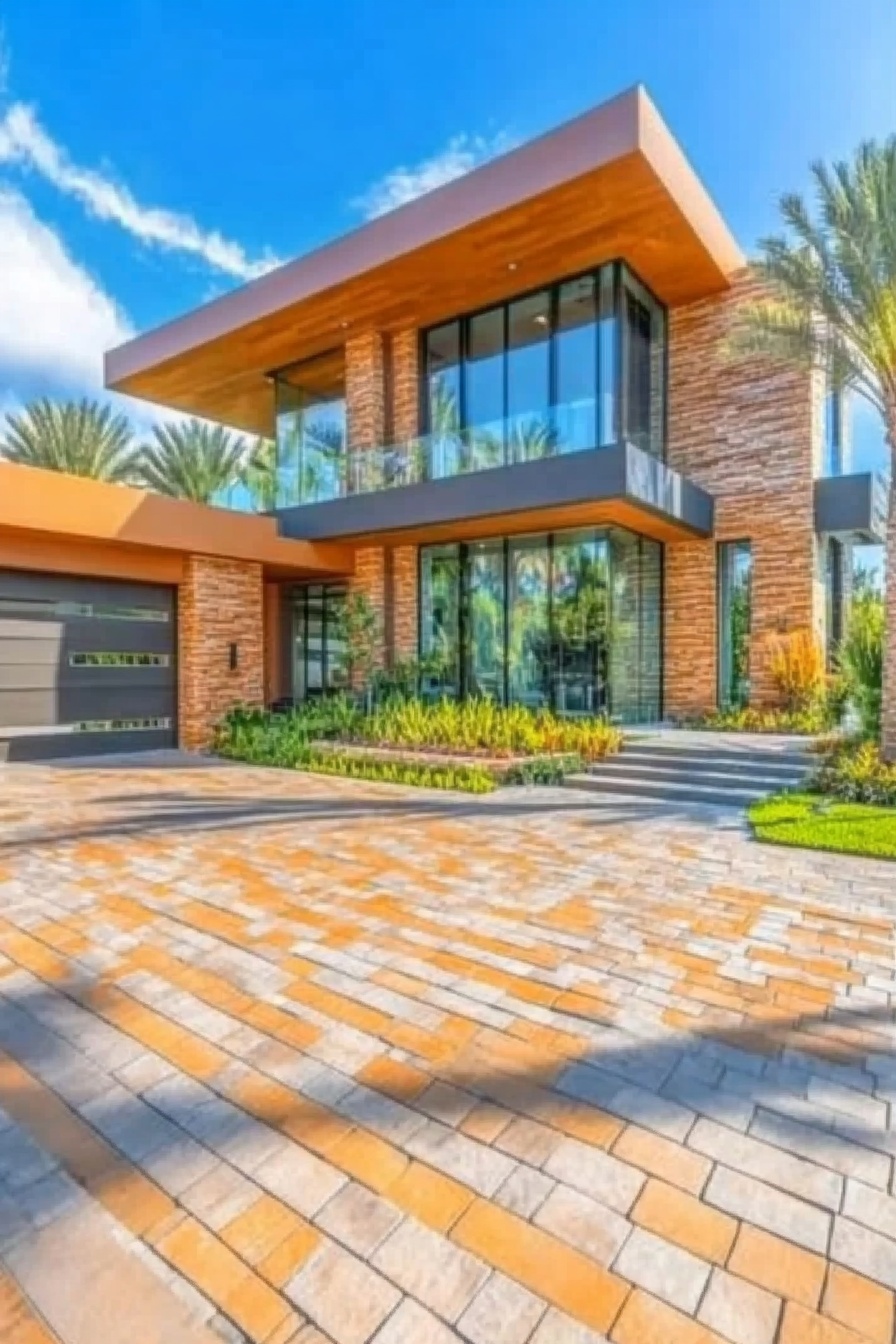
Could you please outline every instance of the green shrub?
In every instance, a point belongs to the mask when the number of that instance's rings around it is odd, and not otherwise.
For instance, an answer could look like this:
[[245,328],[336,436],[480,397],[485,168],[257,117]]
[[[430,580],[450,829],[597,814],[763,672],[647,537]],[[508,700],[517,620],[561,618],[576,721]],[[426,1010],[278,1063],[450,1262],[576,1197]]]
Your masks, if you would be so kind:
[[476,794],[489,793],[497,787],[497,781],[493,773],[481,765],[393,760],[387,760],[363,753],[355,753],[339,750],[309,750],[298,757],[294,768],[311,773],[401,785],[460,791]]
[[879,736],[881,719],[885,617],[883,600],[877,593],[867,593],[855,600],[850,616],[848,631],[840,649],[839,658],[841,670],[860,716],[863,734],[871,739]]
[[619,730],[600,719],[564,720],[547,711],[533,712],[522,706],[503,706],[489,699],[481,698],[461,701],[443,700],[431,704],[417,699],[388,703],[359,723],[358,732],[361,739],[372,744],[458,752],[462,754],[489,754],[493,756],[573,754],[590,761],[619,750],[623,736]]
[[559,757],[534,757],[512,764],[501,773],[501,782],[510,785],[554,785],[562,783],[566,776],[581,771],[583,767],[582,757],[575,755],[566,755]]
[[686,726],[699,729],[742,732],[794,734],[813,736],[829,731],[837,720],[832,718],[833,708],[825,701],[802,709],[761,709],[748,706],[712,712],[696,720],[688,721]]
[[896,807],[896,766],[883,762],[877,744],[867,741],[841,741],[827,751],[811,780],[811,787],[817,791],[848,801],[868,803]]

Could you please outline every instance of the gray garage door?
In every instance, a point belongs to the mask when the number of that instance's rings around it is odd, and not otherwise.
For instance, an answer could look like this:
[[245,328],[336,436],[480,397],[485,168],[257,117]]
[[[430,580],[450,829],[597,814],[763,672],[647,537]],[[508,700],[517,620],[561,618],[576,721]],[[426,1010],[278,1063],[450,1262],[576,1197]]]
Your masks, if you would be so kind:
[[0,570],[0,760],[29,760],[159,748],[173,745],[176,738],[175,597],[173,588]]

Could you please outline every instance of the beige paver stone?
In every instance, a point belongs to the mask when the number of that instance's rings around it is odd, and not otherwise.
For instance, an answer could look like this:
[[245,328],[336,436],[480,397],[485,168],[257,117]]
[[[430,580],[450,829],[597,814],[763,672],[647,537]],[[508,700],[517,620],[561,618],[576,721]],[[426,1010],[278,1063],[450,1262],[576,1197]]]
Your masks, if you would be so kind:
[[776,1334],[782,1306],[781,1300],[762,1289],[716,1267],[712,1273],[708,1287],[699,1308],[698,1319],[737,1344],[772,1344]]
[[318,1250],[284,1289],[286,1296],[319,1327],[338,1344],[365,1344],[399,1303],[402,1295],[394,1286],[355,1256],[332,1243],[328,1243]]
[[381,1273],[447,1321],[455,1323],[488,1277],[488,1269],[482,1262],[445,1238],[409,1217],[379,1248],[371,1262]]

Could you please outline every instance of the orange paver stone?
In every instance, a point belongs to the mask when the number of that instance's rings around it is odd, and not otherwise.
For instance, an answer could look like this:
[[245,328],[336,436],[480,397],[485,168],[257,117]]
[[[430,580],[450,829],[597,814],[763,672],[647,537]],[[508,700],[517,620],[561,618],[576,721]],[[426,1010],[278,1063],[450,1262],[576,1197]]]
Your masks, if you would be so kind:
[[475,1196],[473,1191],[448,1177],[414,1160],[405,1170],[396,1182],[388,1187],[385,1192],[387,1199],[401,1209],[437,1232],[447,1232],[473,1200]]
[[452,1240],[593,1329],[607,1332],[616,1318],[628,1292],[628,1287],[622,1280],[557,1239],[510,1213],[483,1200],[477,1200],[450,1233]]
[[818,1306],[825,1279],[826,1263],[824,1258],[760,1229],[745,1224],[741,1227],[728,1267],[731,1272],[751,1281],[773,1293],[811,1308]]
[[709,1207],[693,1196],[657,1179],[651,1179],[644,1188],[630,1215],[632,1221],[703,1259],[723,1265],[734,1242],[738,1226],[736,1220]]
[[894,1293],[888,1289],[838,1265],[830,1265],[821,1311],[836,1321],[865,1335],[876,1344],[892,1344],[894,1322]]
[[638,1288],[629,1298],[610,1337],[614,1344],[729,1344],[721,1336]]

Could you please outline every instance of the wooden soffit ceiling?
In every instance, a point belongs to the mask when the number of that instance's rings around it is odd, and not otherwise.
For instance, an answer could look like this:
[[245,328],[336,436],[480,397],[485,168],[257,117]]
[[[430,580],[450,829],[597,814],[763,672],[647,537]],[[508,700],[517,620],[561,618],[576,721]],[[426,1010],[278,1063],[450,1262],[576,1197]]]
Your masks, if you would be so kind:
[[623,257],[669,307],[686,303],[724,289],[745,261],[728,228],[643,88],[636,88],[546,135],[296,261],[107,354],[106,386],[165,405],[257,432],[271,432],[274,396],[265,375],[271,370],[343,345],[348,337],[372,329],[387,331],[422,327],[618,257]]

